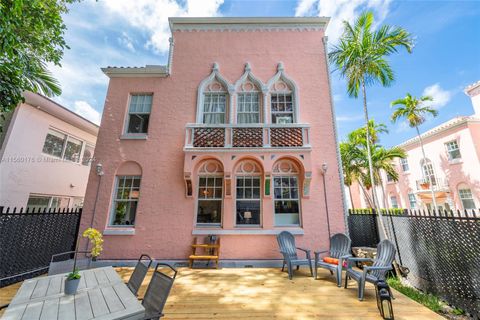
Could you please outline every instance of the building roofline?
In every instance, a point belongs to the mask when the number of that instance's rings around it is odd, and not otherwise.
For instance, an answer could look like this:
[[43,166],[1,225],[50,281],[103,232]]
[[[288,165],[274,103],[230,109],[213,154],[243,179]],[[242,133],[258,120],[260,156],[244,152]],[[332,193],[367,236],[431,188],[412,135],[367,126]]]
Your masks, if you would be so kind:
[[49,114],[55,117],[89,133],[96,136],[98,135],[99,127],[98,125],[83,117],[71,110],[67,108],[47,97],[41,94],[27,91],[23,93],[25,100],[25,104],[29,105],[40,110]]
[[[462,125],[471,122],[480,122],[480,118],[475,116],[460,116],[449,120],[425,132],[420,135],[422,139],[428,138],[444,132],[448,130]],[[414,144],[419,143],[419,138],[416,136],[401,143],[396,146],[401,148],[414,145]]]
[[169,17],[169,21],[170,29],[173,30],[173,25],[187,24],[218,25],[230,25],[234,24],[239,25],[312,25],[317,25],[326,28],[330,19],[329,17]]
[[466,88],[465,86],[464,93],[467,94],[469,96],[470,96],[470,92],[479,87],[480,87],[480,80],[472,84],[467,86]]

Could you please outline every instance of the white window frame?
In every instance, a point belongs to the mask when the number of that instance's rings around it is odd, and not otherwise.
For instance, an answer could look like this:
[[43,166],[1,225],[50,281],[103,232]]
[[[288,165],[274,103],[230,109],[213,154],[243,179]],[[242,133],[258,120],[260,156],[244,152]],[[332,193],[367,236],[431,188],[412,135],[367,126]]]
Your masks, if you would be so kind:
[[[281,124],[296,123],[296,113],[295,111],[296,105],[294,101],[295,98],[293,93],[291,91],[279,92],[275,92],[275,91],[270,93],[270,119],[271,123],[276,124]],[[283,95],[284,100],[285,100],[287,96],[290,96],[292,101],[290,102],[292,106],[292,111],[273,111],[273,106],[272,99],[274,95],[276,95],[278,100],[279,95]],[[276,120],[277,118],[277,122],[273,122],[273,115],[277,115]],[[285,120],[290,118],[289,115],[291,115],[291,123]],[[282,121],[278,122],[279,119],[283,119],[286,121]],[[287,103],[286,101],[285,101],[284,101],[285,107]]]
[[[50,127],[49,128],[47,134],[44,139],[43,142],[44,140],[42,147],[42,153],[48,156],[67,161],[72,163],[76,163],[82,165],[83,157],[85,149],[87,145],[91,147],[92,147],[93,151],[95,149],[95,145],[90,143],[87,141],[78,137],[74,136],[56,128]],[[62,152],[60,157],[49,153],[44,152],[43,149],[45,145],[46,139],[50,131],[53,131],[60,134],[64,136],[64,141],[62,147]],[[78,140],[82,143],[79,156],[78,161],[74,161],[65,159],[65,153],[67,145],[69,138],[73,139]]]
[[[63,198],[68,199],[68,203],[66,207],[55,207],[54,209],[58,208],[62,209],[63,208],[70,208],[73,201],[73,198],[68,196],[56,195],[36,194],[29,194],[29,196],[27,200],[27,205],[25,206],[27,209],[28,205],[28,200],[29,202],[30,198],[48,198],[49,200],[48,204],[46,209],[49,210],[53,207],[52,206],[54,199],[58,199]],[[36,210],[37,212],[39,211],[37,210]],[[42,210],[44,209],[39,209]]]
[[[210,173],[208,174],[202,173],[198,175],[197,182],[196,194],[195,219],[195,226],[200,227],[221,227],[223,223],[224,201],[224,194],[225,190],[224,189],[225,179],[223,173]],[[221,208],[220,217],[220,223],[199,223],[198,221],[199,201],[204,200],[221,201],[220,210]],[[222,190],[220,198],[200,198],[199,195],[200,188],[208,187],[208,179],[205,186],[200,186],[200,178],[222,178],[222,183],[221,190]],[[216,184],[214,184],[214,189],[216,188]]]
[[[458,161],[462,158],[460,150],[458,143],[459,142],[455,139],[456,140],[452,140],[445,143],[445,147],[447,152],[449,162],[450,161]],[[458,156],[457,158],[453,158],[452,156],[452,152],[454,152],[456,151],[458,152]],[[451,148],[453,144],[454,146],[455,147]]]
[[[262,118],[262,105],[261,100],[262,102],[262,96],[261,92],[257,91],[244,91],[246,92],[241,92],[237,93],[236,117],[236,119],[237,124],[245,125],[252,124],[256,124],[263,123]],[[245,110],[245,106],[249,104],[245,104],[245,99],[241,105],[240,101],[240,97],[253,96],[251,95],[256,95],[257,99],[256,100],[257,108],[258,108],[257,112],[249,111],[240,111],[240,106],[243,106]],[[258,114],[258,121],[256,122],[244,122],[240,123],[239,121],[240,115],[244,115],[245,114],[247,115]],[[253,99],[249,99],[251,100],[249,105],[251,110],[253,104]]]
[[433,187],[434,186],[436,186],[438,182],[437,181],[435,171],[433,167],[433,163],[429,160],[428,159],[424,162],[422,162],[422,172],[423,178],[427,181],[425,182],[430,182],[429,177],[431,177]]
[[[471,189],[465,186],[463,186],[458,189],[458,193],[460,201],[464,210],[470,210],[478,208],[476,203],[472,192]],[[465,208],[464,200],[470,200],[473,202],[474,208]],[[469,194],[469,198],[465,198],[464,195],[467,191]]]
[[[400,167],[401,167],[403,172],[408,172],[409,170],[409,166],[408,159],[406,158],[400,158]],[[406,170],[405,168],[406,166]]]
[[[417,207],[417,201],[416,197],[414,193],[408,193],[408,197],[410,208],[411,209],[416,209]],[[413,196],[413,200],[412,198]]]
[[[205,124],[206,125],[213,125],[211,126],[227,124],[228,122],[228,95],[226,92],[220,91],[222,92],[204,92],[203,96],[202,115],[201,123]],[[217,104],[218,104],[220,95],[224,97],[224,101],[225,103],[223,112],[219,112],[205,111],[206,101],[206,97],[210,95],[210,99],[212,99],[212,97],[216,96]],[[205,120],[205,116],[208,115],[220,115],[218,114],[223,114],[223,122],[217,123],[206,123]]]
[[391,207],[396,209],[399,208],[398,200],[396,196],[395,195],[391,195],[390,198]]
[[[116,204],[117,201],[126,202],[137,202],[135,214],[135,220],[137,219],[138,207],[140,199],[140,194],[142,186],[142,175],[115,175],[114,188],[112,198],[112,203],[110,212],[110,216],[108,222],[108,228],[134,228],[135,224],[124,225],[120,224],[114,224]],[[132,178],[130,179],[136,178],[140,179],[140,183],[138,188],[139,194],[138,198],[134,199],[118,199],[118,189],[119,183],[121,178]]]
[[[261,174],[237,174],[235,177],[235,206],[234,211],[235,217],[234,222],[236,227],[261,227],[263,224],[263,212],[262,208],[263,204],[262,197],[262,179]],[[259,205],[259,224],[237,224],[237,201],[258,201]],[[253,184],[253,179],[259,179],[259,193],[258,198],[251,198],[249,199],[245,198],[240,198],[242,199],[237,198],[238,178],[242,178],[244,184],[242,188],[245,193],[245,178],[253,178],[252,181]],[[249,187],[252,188],[253,186]],[[253,197],[253,192],[252,195]]]
[[[141,93],[130,93],[129,96],[127,108],[123,133],[127,136],[136,136],[140,137],[147,136],[150,128],[151,116],[153,105],[153,93],[143,92],[145,93],[139,92]],[[128,132],[130,123],[130,118],[131,114],[148,114],[149,118],[147,128],[147,132],[143,133],[130,133]],[[132,98],[135,96],[151,96],[151,98],[150,111],[146,112],[135,112],[131,113],[130,110],[132,102]]]
[[[279,173],[273,175],[272,184],[273,182],[273,199],[272,204],[273,202],[274,225],[276,227],[301,227],[302,225],[301,205],[300,186],[300,179],[299,174],[293,174]],[[298,224],[276,224],[275,219],[276,214],[275,207],[275,201],[298,201],[298,220],[299,220]],[[275,196],[275,179],[278,178],[295,178],[297,185],[297,198],[281,198],[277,199]],[[289,188],[292,188],[289,183]]]

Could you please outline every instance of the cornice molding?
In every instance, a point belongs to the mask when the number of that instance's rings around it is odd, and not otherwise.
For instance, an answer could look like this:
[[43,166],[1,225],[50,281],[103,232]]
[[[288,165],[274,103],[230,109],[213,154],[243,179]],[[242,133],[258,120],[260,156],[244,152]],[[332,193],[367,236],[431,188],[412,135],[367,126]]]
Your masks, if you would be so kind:
[[121,77],[167,77],[169,74],[167,66],[161,65],[147,65],[144,67],[112,67],[110,66],[105,68],[101,68],[104,74],[110,78]]
[[325,30],[330,19],[326,17],[254,17],[232,17],[196,18],[174,17],[169,19],[170,28],[172,32],[179,31],[193,32],[204,31],[236,32],[259,31],[318,31]]

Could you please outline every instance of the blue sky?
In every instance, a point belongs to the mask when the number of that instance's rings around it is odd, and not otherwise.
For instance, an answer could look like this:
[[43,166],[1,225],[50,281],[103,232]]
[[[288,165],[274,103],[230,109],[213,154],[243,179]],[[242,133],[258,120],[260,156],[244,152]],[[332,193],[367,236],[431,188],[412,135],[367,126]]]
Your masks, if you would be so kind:
[[[64,17],[67,28],[66,39],[71,49],[65,52],[62,67],[50,66],[52,71],[62,84],[63,94],[54,100],[98,123],[103,107],[109,79],[99,70],[103,66],[142,66],[146,64],[165,64],[167,59],[169,30],[167,20],[169,16],[328,16],[332,18],[327,32],[332,43],[341,34],[341,20],[353,21],[363,9],[372,9],[378,22],[403,26],[415,36],[416,45],[411,55],[404,51],[391,57],[390,62],[396,74],[396,81],[390,88],[375,86],[368,89],[369,111],[372,118],[389,126],[390,134],[382,136],[382,143],[388,146],[397,144],[413,136],[414,132],[404,124],[393,124],[388,120],[391,114],[390,101],[404,96],[408,92],[417,96],[428,94],[434,97],[434,105],[439,111],[439,116],[426,122],[420,130],[426,130],[459,115],[471,115],[473,111],[470,100],[462,91],[466,86],[480,79],[480,1],[402,1],[380,0],[272,0],[260,1],[238,0],[101,0],[97,1],[87,0],[72,6],[69,14]],[[363,125],[362,100],[348,97],[344,81],[335,72],[331,77],[340,138],[342,139],[352,130]]]

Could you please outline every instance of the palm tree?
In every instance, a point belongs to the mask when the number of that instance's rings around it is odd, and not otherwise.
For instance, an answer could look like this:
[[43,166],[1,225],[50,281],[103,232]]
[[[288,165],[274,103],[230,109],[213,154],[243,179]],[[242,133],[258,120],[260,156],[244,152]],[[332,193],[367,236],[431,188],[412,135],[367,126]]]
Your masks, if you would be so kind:
[[[347,91],[349,95],[357,98],[361,89],[363,97],[363,106],[365,118],[365,126],[368,127],[369,119],[368,114],[367,103],[366,86],[379,83],[383,86],[389,86],[394,80],[394,72],[385,58],[393,53],[398,52],[397,47],[403,47],[410,53],[413,47],[413,42],[411,36],[407,31],[400,27],[394,27],[387,25],[382,25],[376,30],[372,30],[372,25],[374,21],[373,13],[367,10],[356,20],[353,26],[346,21],[343,20],[344,30],[338,44],[334,46],[329,54],[329,61],[334,64],[342,77],[347,79]],[[366,146],[370,179],[373,181],[373,171],[370,146],[369,130],[367,130]],[[372,196],[375,204],[375,193],[372,188]]]
[[[438,115],[438,111],[431,107],[423,104],[428,101],[433,101],[433,98],[429,96],[423,96],[419,98],[414,97],[409,93],[407,93],[405,98],[398,99],[392,102],[391,101],[391,106],[398,106],[396,110],[393,113],[391,117],[392,122],[396,122],[399,118],[405,118],[407,121],[409,126],[416,129],[417,134],[421,147],[423,158],[423,162],[422,166],[426,165],[427,161],[422,138],[418,127],[425,122],[427,114],[435,117]],[[429,182],[434,210],[437,210],[437,206],[435,197],[435,193],[433,189],[432,179],[431,175],[427,174]],[[421,172],[424,172],[423,167]]]
[[339,148],[342,161],[342,169],[344,177],[344,183],[348,188],[351,204],[352,209],[355,209],[352,197],[351,187],[354,182],[361,180],[362,172],[361,154],[361,150],[351,141],[340,142]]

